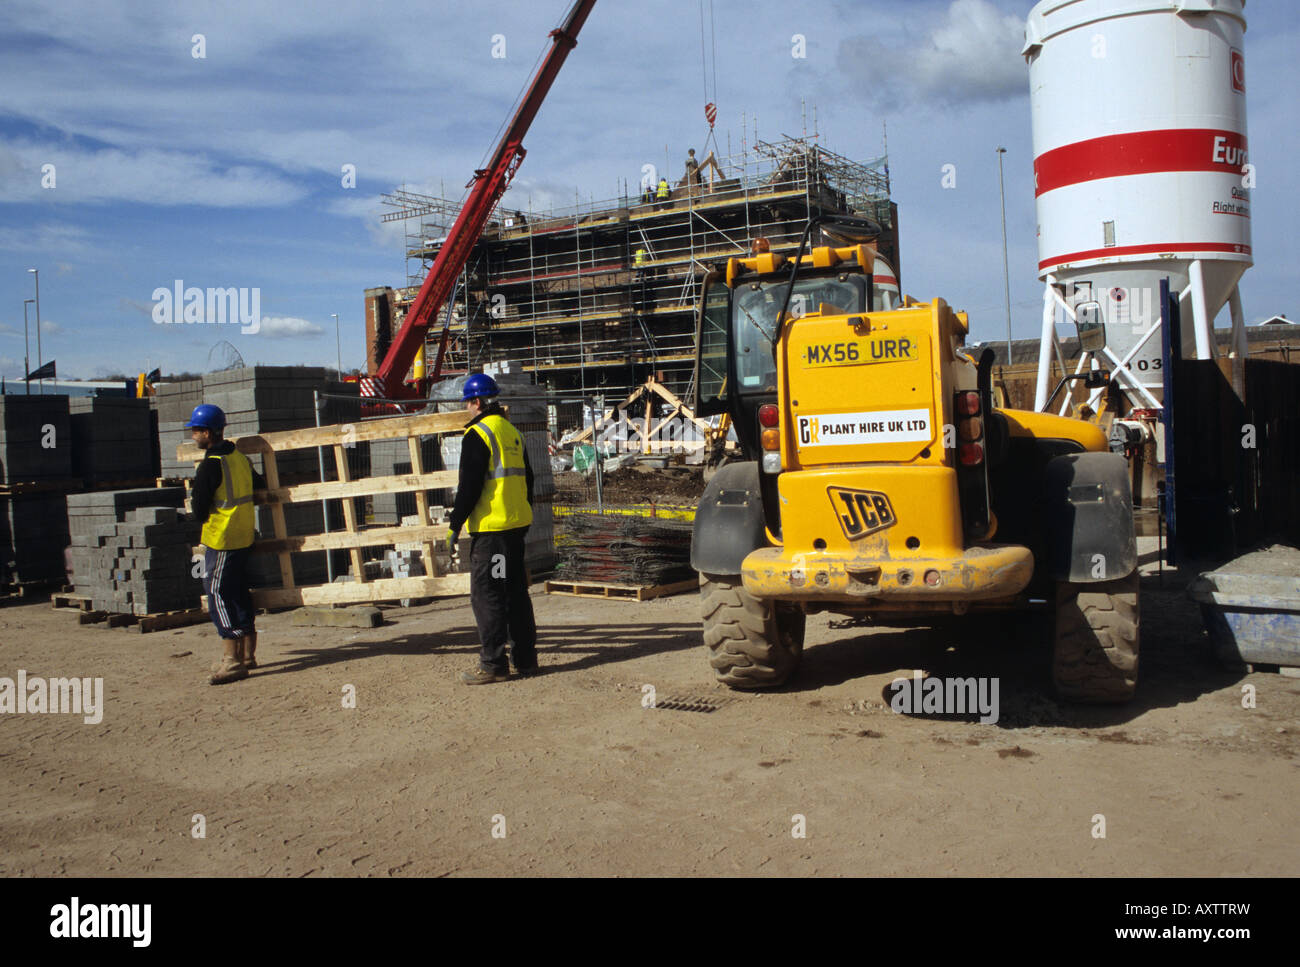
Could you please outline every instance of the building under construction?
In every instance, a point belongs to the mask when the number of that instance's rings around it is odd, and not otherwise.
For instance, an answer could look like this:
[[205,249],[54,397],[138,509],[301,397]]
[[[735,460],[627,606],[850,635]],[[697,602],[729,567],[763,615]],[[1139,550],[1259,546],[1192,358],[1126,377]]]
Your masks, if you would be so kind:
[[[709,267],[731,256],[748,254],[752,238],[767,237],[773,252],[794,252],[809,218],[822,213],[854,213],[875,218],[885,229],[880,252],[899,271],[896,206],[890,201],[887,159],[855,163],[819,145],[815,136],[748,143],[739,154],[719,160],[711,153],[663,190],[544,211],[514,207],[507,195],[484,230],[438,323],[430,327],[424,358],[433,366],[444,320],[451,319],[448,349],[441,372],[463,372],[502,362],[533,376],[557,402],[574,403],[600,393],[619,399],[652,374],[681,396],[689,394],[700,283]],[[452,200],[400,190],[384,198],[393,209],[383,218],[420,226],[407,234],[408,288],[366,290],[367,370],[375,373],[461,207]]]

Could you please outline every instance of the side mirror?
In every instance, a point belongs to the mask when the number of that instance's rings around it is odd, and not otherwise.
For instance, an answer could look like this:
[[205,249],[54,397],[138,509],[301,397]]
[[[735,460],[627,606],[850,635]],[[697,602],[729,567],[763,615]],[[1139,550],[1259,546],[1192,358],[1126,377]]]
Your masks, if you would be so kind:
[[1087,352],[1098,352],[1106,346],[1105,328],[1099,303],[1094,301],[1077,304],[1075,311],[1076,319],[1076,329],[1081,350]]

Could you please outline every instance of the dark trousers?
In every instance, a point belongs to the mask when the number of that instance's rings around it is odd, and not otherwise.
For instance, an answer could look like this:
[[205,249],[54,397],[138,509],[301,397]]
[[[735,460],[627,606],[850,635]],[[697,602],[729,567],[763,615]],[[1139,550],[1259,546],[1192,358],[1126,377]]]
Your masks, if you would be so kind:
[[249,548],[230,550],[217,550],[205,547],[205,564],[204,587],[209,597],[210,615],[222,639],[236,639],[255,631],[255,612],[250,592],[246,569],[251,552]]
[[524,562],[526,527],[505,531],[476,533],[472,535],[470,555],[471,583],[471,603],[481,643],[480,663],[482,667],[500,673],[508,673],[507,641],[516,670],[536,668],[536,630]]

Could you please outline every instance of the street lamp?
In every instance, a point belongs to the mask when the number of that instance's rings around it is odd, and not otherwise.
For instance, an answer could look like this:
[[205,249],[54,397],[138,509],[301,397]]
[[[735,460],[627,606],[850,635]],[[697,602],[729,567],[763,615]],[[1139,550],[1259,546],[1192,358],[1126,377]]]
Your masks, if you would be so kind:
[[30,380],[26,377],[31,373],[29,358],[29,348],[28,315],[27,306],[35,302],[35,299],[28,299],[24,301],[24,321],[25,353],[24,357],[26,394],[30,396]]
[[336,357],[338,373],[338,379],[341,381],[343,377],[341,366],[341,348],[339,333],[339,318],[337,313],[331,313],[336,325]]
[[[36,306],[38,342],[38,368],[43,366],[43,362],[41,348],[41,324],[39,300],[39,274],[37,268],[30,268],[26,270],[34,275],[35,287],[35,297],[34,301]],[[43,394],[43,376],[40,381],[40,393]]]
[[996,151],[998,156],[1002,230],[1004,265],[1004,290],[1006,310],[1007,332],[1007,366],[1012,365],[1012,346],[1011,319],[1009,295],[1009,268],[1008,263],[1004,184],[1003,179],[1003,155],[1007,150],[1003,147],[997,147]]

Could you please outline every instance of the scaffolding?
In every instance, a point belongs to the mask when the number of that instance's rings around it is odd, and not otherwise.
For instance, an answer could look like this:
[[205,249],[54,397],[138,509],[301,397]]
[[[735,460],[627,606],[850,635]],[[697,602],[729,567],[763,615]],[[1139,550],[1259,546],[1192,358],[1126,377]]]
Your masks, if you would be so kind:
[[[641,192],[554,209],[514,208],[509,193],[498,207],[470,257],[450,309],[453,353],[443,371],[478,369],[491,362],[511,362],[554,395],[625,394],[652,375],[678,395],[687,392],[694,352],[695,311],[701,281],[710,267],[749,251],[752,238],[767,237],[773,253],[796,250],[808,219],[820,213],[847,213],[871,216],[886,229],[880,252],[897,268],[897,209],[890,201],[887,159],[856,163],[817,144],[815,136],[752,141],[736,156],[702,159],[697,175],[680,177],[664,199]],[[418,229],[407,232],[408,288],[396,292],[395,318],[400,318],[422,282],[460,208],[455,201],[401,190],[384,197],[391,210],[384,220],[418,219]],[[432,364],[441,327],[433,326],[425,356]]]

